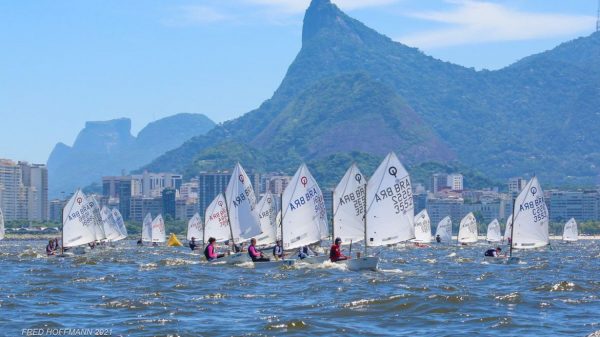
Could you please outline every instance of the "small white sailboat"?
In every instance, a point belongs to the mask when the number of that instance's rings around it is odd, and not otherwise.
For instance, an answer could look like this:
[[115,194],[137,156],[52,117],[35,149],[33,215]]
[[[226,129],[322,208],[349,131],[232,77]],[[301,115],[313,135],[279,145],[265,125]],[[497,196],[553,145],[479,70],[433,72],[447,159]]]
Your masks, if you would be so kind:
[[106,238],[109,242],[113,242],[121,240],[124,238],[119,227],[114,218],[112,212],[105,206],[103,206],[100,213],[103,225],[104,232],[106,236]]
[[203,240],[203,237],[204,227],[200,216],[199,213],[195,213],[192,218],[188,221],[188,224],[186,238],[189,243],[193,238],[198,241]]
[[5,229],[4,218],[3,213],[1,207],[0,209],[0,240],[4,239],[5,237]]
[[275,243],[277,239],[277,233],[276,206],[275,200],[273,196],[270,192],[267,192],[262,198],[257,205],[258,212],[262,234],[256,238],[258,246],[266,246],[271,245]]
[[486,241],[491,243],[492,242],[500,242],[502,238],[501,236],[501,232],[500,225],[497,219],[494,219],[493,221],[488,224],[486,236]]
[[411,240],[412,242],[426,244],[431,243],[431,223],[430,218],[426,209],[424,209],[416,215],[414,219],[415,227],[415,239]]
[[441,220],[440,221],[437,226],[435,235],[436,237],[436,242],[437,240],[438,235],[440,239],[440,243],[445,243],[450,244],[452,241],[452,222],[450,216],[446,216]]
[[367,179],[355,164],[352,164],[343,177],[334,191],[333,200],[333,215],[334,229],[333,236],[342,238],[342,243],[349,243],[363,241],[364,252],[364,256],[353,259],[338,261],[335,263],[345,264],[349,270],[357,271],[364,270],[376,270],[379,262],[379,257],[371,256],[367,256],[367,224],[366,220],[367,198]]
[[[316,181],[304,163],[298,169],[283,193],[282,196],[281,236],[283,248],[287,250],[294,250],[304,246],[317,243],[329,236],[329,231],[327,221],[327,217],[323,195]],[[303,263],[321,263],[325,259],[322,257],[310,257],[302,260]]]
[[105,232],[100,209],[99,204],[94,196],[86,196],[87,199],[91,206],[92,211],[97,219],[100,219],[100,221],[96,221],[93,227],[95,232],[96,242],[100,242],[106,240],[107,236]]
[[516,249],[529,249],[543,247],[549,245],[549,233],[548,229],[549,221],[548,211],[545,202],[543,192],[537,177],[533,177],[528,183],[515,200],[513,213],[512,240],[511,248]]
[[[67,203],[63,209],[62,249],[64,257],[64,249],[69,248],[73,248],[95,242],[97,238],[96,229],[103,224],[99,213],[95,209],[97,206],[92,199],[88,199],[81,190],[77,190]],[[75,253],[81,253],[85,251],[82,249],[76,249]]]
[[123,218],[119,210],[113,207],[112,211],[112,215],[116,224],[117,224],[120,232],[123,239],[127,238],[128,234]]
[[577,223],[574,218],[572,218],[566,223],[565,223],[563,231],[563,241],[568,242],[574,242],[578,241],[578,230]]
[[152,222],[152,235],[151,240],[153,244],[163,243],[166,242],[166,237],[165,226],[163,218],[161,214],[159,214]]
[[145,242],[151,242],[152,240],[152,223],[153,219],[151,213],[147,213],[143,221],[142,228],[142,241]]
[[256,198],[251,181],[241,165],[237,163],[233,171],[227,187],[225,193],[226,206],[228,214],[228,219],[231,230],[232,238],[233,242],[244,242],[249,240],[262,233],[261,226],[256,207]]
[[478,241],[478,235],[477,222],[474,215],[471,211],[461,220],[459,228],[458,237],[458,242],[462,245],[466,244],[475,243]]
[[[210,237],[215,238],[216,242],[222,243],[229,240],[233,237],[230,224],[229,223],[226,202],[224,195],[220,192],[207,208],[205,212],[205,222],[202,237],[202,242],[206,245]],[[235,253],[214,261],[212,262],[240,263],[247,262],[250,260],[246,253]]]

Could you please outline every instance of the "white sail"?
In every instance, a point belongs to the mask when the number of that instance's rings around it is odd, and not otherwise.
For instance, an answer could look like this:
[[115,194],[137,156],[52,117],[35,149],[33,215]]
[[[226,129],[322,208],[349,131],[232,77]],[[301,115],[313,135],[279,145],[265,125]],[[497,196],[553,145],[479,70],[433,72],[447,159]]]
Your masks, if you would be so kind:
[[3,213],[1,209],[0,210],[0,240],[4,239],[5,235],[5,229]]
[[225,204],[225,198],[221,192],[211,203],[206,209],[205,218],[205,229],[203,241],[207,242],[210,237],[214,237],[219,242],[227,240],[231,238],[231,231],[229,225],[227,211]]
[[414,242],[425,243],[431,243],[431,223],[430,218],[426,209],[424,209],[416,215],[414,219],[415,229],[415,237]]
[[262,233],[257,239],[257,245],[269,245],[275,243],[277,236],[278,224],[276,221],[276,204],[274,198],[270,192],[267,192],[258,203],[257,207],[261,228]]
[[195,213],[193,217],[188,221],[188,226],[186,238],[189,241],[191,241],[193,237],[196,240],[202,240],[203,232],[203,226],[201,218],[199,214]]
[[573,241],[573,242],[578,240],[578,229],[577,224],[574,218],[572,218],[565,224],[563,232],[563,241]]
[[95,224],[94,229],[95,233],[96,241],[100,241],[106,239],[107,239],[106,233],[105,232],[101,214],[100,213],[100,209],[99,204],[94,196],[87,196],[87,200],[91,203],[92,207],[92,211],[94,214],[94,219]]
[[414,238],[414,208],[410,177],[405,169],[395,154],[391,152],[386,157],[369,180],[367,188],[367,237],[369,246],[376,246],[387,245],[409,240]]
[[477,223],[476,219],[473,213],[471,212],[462,219],[460,223],[458,235],[458,243],[473,243],[477,242],[478,238],[478,234]]
[[250,180],[242,166],[238,163],[235,167],[226,189],[226,193],[227,209],[229,213],[229,219],[234,241],[246,241],[261,233],[261,228],[256,206],[256,197]]
[[486,236],[486,240],[489,242],[500,242],[502,239],[500,225],[497,219],[494,219],[493,221],[488,224]]
[[507,219],[506,223],[505,230],[503,238],[503,241],[508,239],[511,238],[512,224],[512,213]]
[[365,220],[364,218],[366,205],[366,188],[367,180],[355,164],[353,164],[346,172],[337,186],[334,191],[333,198],[334,235],[342,239],[342,243],[356,242],[364,240]]
[[283,216],[283,244],[285,249],[291,249],[300,247],[317,242],[329,235],[326,212],[323,195],[317,183],[310,173],[305,164],[302,164],[297,171],[284,191],[282,200]]
[[540,247],[548,245],[549,241],[549,233],[548,229],[549,221],[549,214],[546,206],[542,189],[536,176],[530,180],[526,186],[516,199],[515,208],[514,224],[512,243],[512,248],[523,249],[527,249]]
[[152,240],[152,218],[151,213],[147,213],[143,221],[142,230],[142,240],[146,242],[151,242]]
[[96,241],[96,233],[95,228],[100,220],[96,218],[96,214],[94,211],[94,204],[92,200],[89,200],[81,190],[77,190],[68,202],[63,210],[63,247],[72,247],[87,244]]
[[114,217],[116,224],[117,222],[118,227],[123,239],[127,237],[128,235],[127,229],[123,220],[123,218],[119,210],[113,207],[112,211],[113,219]]
[[114,218],[111,211],[104,205],[101,210],[101,216],[103,224],[104,232],[108,240],[112,241],[116,241],[122,239],[122,235]]
[[436,229],[436,233],[435,234],[437,238],[438,234],[442,243],[450,243],[452,239],[452,222],[450,217],[446,216],[439,222]]
[[161,214],[159,214],[152,222],[152,242],[155,243],[153,242],[161,243],[166,241],[166,239],[165,226],[163,218]]

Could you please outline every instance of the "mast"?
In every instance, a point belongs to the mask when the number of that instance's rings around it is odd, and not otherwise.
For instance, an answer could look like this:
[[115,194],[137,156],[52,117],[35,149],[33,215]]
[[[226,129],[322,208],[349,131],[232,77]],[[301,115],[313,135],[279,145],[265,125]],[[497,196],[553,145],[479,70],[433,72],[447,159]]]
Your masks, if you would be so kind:
[[234,240],[232,227],[231,225],[230,218],[227,201],[226,193],[223,194],[224,197],[225,205],[227,216],[228,223],[230,231],[232,246],[232,247],[235,253],[235,244]]
[[364,214],[363,218],[364,230],[364,254],[366,258],[367,256],[367,248],[368,244],[367,237],[367,185],[368,183],[365,177],[364,194]]
[[509,257],[512,257],[512,254],[514,237],[513,232],[514,234],[514,230],[515,222],[514,224],[515,210],[516,198],[513,198],[513,207],[511,225],[511,233],[509,242],[510,246],[509,251]]
[[335,188],[332,192],[332,204],[331,208],[332,220],[332,233],[331,237],[332,243],[335,239],[335,205],[334,207],[335,201]]

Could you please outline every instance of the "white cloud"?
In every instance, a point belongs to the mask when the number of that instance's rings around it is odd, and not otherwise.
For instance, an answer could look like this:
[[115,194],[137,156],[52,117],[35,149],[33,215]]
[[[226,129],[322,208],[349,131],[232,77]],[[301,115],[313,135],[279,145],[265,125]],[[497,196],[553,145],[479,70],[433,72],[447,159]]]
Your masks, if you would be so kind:
[[571,34],[589,31],[594,27],[595,18],[591,16],[524,12],[495,3],[470,0],[445,1],[454,4],[458,7],[450,11],[432,11],[407,14],[408,16],[429,21],[450,25],[450,27],[419,32],[398,38],[403,43],[425,49],[431,49],[450,46],[499,41],[515,41],[566,36]]

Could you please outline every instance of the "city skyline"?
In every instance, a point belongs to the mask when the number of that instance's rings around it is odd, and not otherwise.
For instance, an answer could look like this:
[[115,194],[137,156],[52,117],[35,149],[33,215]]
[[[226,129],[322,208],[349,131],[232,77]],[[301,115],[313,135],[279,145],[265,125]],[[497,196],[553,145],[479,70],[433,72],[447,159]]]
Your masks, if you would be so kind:
[[[0,60],[6,66],[0,88],[5,96],[0,102],[0,114],[5,122],[0,138],[0,157],[45,163],[52,148],[58,141],[71,145],[86,121],[128,117],[132,119],[134,135],[150,121],[181,112],[203,113],[219,123],[234,118],[259,106],[277,87],[291,61],[300,48],[302,16],[309,1],[240,0],[236,1],[152,2],[135,2],[105,6],[95,2],[81,4],[64,2],[4,3],[0,6],[0,17],[8,28],[0,32],[0,43],[12,52],[1,55]],[[563,42],[593,32],[597,2],[593,1],[562,2],[558,1],[438,1],[428,2],[383,0],[367,1],[340,0],[334,2],[355,17],[395,40],[419,48],[429,55],[468,67],[498,69],[528,55],[550,49]]]

